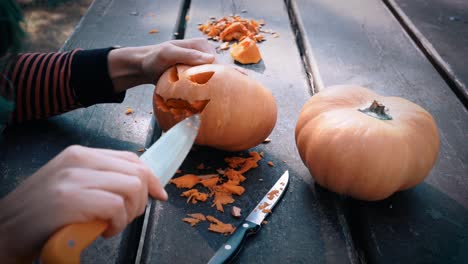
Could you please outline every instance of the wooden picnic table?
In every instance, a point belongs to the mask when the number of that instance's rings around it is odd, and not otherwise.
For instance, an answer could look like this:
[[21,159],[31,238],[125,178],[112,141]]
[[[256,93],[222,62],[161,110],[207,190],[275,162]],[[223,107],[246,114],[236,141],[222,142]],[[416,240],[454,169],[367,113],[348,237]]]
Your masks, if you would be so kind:
[[[409,0],[271,0],[254,1],[232,0],[163,0],[159,1],[127,0],[95,0],[63,49],[104,47],[116,45],[131,46],[154,44],[177,38],[204,37],[197,27],[211,17],[239,14],[243,17],[266,20],[266,27],[280,34],[277,39],[267,35],[265,43],[259,44],[263,59],[259,64],[243,66],[250,75],[272,90],[278,104],[278,120],[269,144],[262,144],[252,150],[264,152],[264,158],[257,168],[246,173],[246,193],[234,202],[246,213],[250,211],[285,170],[289,170],[291,178],[287,192],[259,233],[247,242],[235,263],[468,263],[468,119],[466,91],[468,72],[466,68],[468,9],[464,0],[413,1]],[[302,163],[295,147],[294,128],[301,107],[310,97],[330,85],[352,83],[368,87],[384,95],[401,96],[421,105],[433,115],[439,128],[441,146],[438,161],[427,179],[415,188],[397,193],[380,202],[363,202],[332,193],[315,184],[307,169]],[[162,134],[152,114],[152,94],[154,86],[147,85],[130,90],[123,104],[104,104],[78,110],[44,121],[9,128],[4,132],[0,146],[0,194],[5,195],[64,148],[72,144],[135,151],[154,142]],[[110,239],[98,239],[83,254],[82,263],[206,263],[227,237],[209,232],[205,223],[193,228],[180,220],[188,213],[201,212],[237,226],[241,221],[216,211],[210,204],[188,204],[175,187],[170,185],[166,188],[171,198],[166,202],[150,202],[145,214],[136,220],[119,235]],[[195,148],[180,168],[185,172],[206,173],[210,170],[197,170],[196,166],[201,163],[214,169],[227,167],[222,158],[235,155],[247,156],[249,152],[229,153],[207,148]],[[228,52],[220,50],[219,61],[233,64]],[[124,115],[126,107],[134,108],[134,115]],[[441,20],[432,19],[436,8]],[[147,34],[152,29],[158,29],[158,34]],[[266,161],[272,161],[276,167],[269,167]]]

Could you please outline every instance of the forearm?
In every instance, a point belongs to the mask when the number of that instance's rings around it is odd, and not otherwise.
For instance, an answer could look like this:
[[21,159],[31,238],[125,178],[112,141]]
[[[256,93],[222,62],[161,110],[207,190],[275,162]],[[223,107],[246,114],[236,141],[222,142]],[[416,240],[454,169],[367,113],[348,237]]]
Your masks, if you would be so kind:
[[[117,56],[116,62],[110,68],[111,49],[98,49],[96,50],[76,50],[69,52],[47,53],[31,53],[21,54],[12,60],[2,73],[0,80],[0,95],[15,102],[15,107],[11,117],[13,123],[20,123],[31,120],[43,119],[84,106],[88,106],[99,103],[111,103],[124,101],[125,89],[131,87],[131,80],[136,81],[132,74],[136,74],[134,61],[132,56]],[[114,82],[110,76],[111,72],[116,74],[115,83],[119,89],[114,89]],[[13,91],[13,96],[7,95]],[[127,77],[130,81],[124,81]]]

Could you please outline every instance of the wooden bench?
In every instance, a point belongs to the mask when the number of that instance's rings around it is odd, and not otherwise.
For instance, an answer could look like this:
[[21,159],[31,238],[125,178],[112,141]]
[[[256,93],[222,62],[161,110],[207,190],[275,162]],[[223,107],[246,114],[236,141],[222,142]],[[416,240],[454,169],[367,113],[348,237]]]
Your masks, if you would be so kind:
[[[388,1],[336,0],[285,0],[241,1],[213,0],[157,1],[95,0],[73,35],[64,46],[64,50],[76,48],[95,48],[116,45],[144,45],[158,43],[175,38],[202,37],[197,27],[212,16],[218,17],[234,14],[267,21],[265,27],[279,33],[279,38],[268,37],[260,46],[263,59],[258,65],[241,66],[272,91],[278,103],[278,121],[271,135],[272,143],[260,145],[253,150],[265,152],[259,167],[247,173],[246,193],[234,203],[248,213],[285,170],[289,170],[291,177],[290,188],[260,232],[247,243],[235,263],[468,263],[468,114],[460,88],[453,84],[415,43],[396,10],[411,19],[418,2],[407,0]],[[363,202],[329,192],[314,183],[308,171],[302,163],[295,147],[294,128],[301,106],[315,93],[332,84],[358,83],[385,95],[401,96],[421,105],[433,115],[439,127],[441,147],[438,161],[425,182],[410,190],[398,193],[380,202]],[[67,146],[73,144],[135,151],[152,143],[161,134],[152,116],[152,86],[143,86],[131,90],[122,104],[99,105],[79,110],[45,121],[7,129],[0,144],[1,194],[5,194]],[[175,187],[169,184],[166,188],[170,196],[169,202],[150,202],[146,213],[119,235],[107,240],[99,239],[84,252],[82,263],[206,263],[227,237],[208,232],[205,224],[192,228],[181,220],[187,213],[200,212],[213,215],[223,221],[238,224],[228,213],[221,214],[207,204],[187,204]],[[234,154],[206,148],[199,148],[191,152],[181,168],[185,172],[202,173],[194,167],[203,162],[214,169],[226,167],[223,158]],[[463,56],[441,57],[448,65],[454,65],[455,76],[465,84],[467,75],[462,63]],[[444,39],[431,38],[429,32],[421,31],[441,53]],[[222,62],[233,63],[228,52],[220,52],[219,57]],[[128,116],[124,114],[126,107],[132,107],[136,114]],[[147,34],[153,28],[160,30],[158,34]],[[269,167],[266,161],[272,161],[276,167]]]

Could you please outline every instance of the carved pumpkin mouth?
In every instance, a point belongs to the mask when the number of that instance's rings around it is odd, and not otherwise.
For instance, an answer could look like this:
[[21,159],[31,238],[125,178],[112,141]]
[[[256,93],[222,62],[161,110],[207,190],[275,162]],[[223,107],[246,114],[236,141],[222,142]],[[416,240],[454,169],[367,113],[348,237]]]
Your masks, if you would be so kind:
[[160,95],[156,95],[156,107],[164,112],[169,112],[177,119],[182,119],[197,113],[201,113],[209,102],[211,100],[196,100],[192,102],[185,100],[177,98],[170,98],[166,100],[162,97]]

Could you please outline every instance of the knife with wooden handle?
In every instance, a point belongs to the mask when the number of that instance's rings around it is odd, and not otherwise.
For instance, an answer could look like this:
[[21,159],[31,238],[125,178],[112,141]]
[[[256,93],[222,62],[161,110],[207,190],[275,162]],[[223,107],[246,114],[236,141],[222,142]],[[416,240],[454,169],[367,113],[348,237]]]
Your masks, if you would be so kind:
[[[180,122],[169,130],[165,134],[139,157],[149,167],[159,180],[164,187],[167,184],[180,166],[190,150],[196,138],[200,124],[200,115],[196,114]],[[64,227],[51,236],[42,249],[40,259],[42,264],[76,264],[80,263],[80,256],[82,251],[88,246],[106,230],[109,222],[101,220],[96,220],[91,222],[83,223],[71,224]]]

